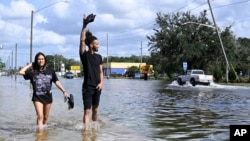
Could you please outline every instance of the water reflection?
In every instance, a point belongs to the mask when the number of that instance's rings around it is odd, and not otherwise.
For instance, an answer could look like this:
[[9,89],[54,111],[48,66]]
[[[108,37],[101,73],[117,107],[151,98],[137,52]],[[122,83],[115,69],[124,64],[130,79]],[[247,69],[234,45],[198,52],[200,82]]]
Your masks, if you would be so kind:
[[[161,90],[156,98],[158,100],[154,104],[151,111],[152,112],[151,123],[154,128],[159,129],[154,131],[154,138],[169,139],[167,140],[176,139],[185,140],[197,138],[209,138],[208,135],[210,135],[212,131],[211,128],[214,128],[215,119],[217,118],[217,114],[209,109],[203,107],[201,102],[197,99],[201,93],[192,91],[165,90]],[[217,96],[213,95],[208,96],[212,99]]]
[[87,130],[89,131],[83,130],[83,133],[82,136],[83,134],[82,141],[96,141],[97,139],[97,131],[96,131],[92,129],[93,130]]
[[245,92],[249,90],[249,89],[245,87],[239,91],[240,90],[232,90],[232,88],[214,89],[201,88],[203,89],[193,88],[182,90],[181,88],[175,89],[164,89],[159,91],[158,96],[156,96],[157,102],[153,105],[152,112],[152,126],[160,130],[155,130],[155,138],[162,138],[170,140],[176,140],[177,138],[183,140],[201,139],[218,140],[229,140],[229,125],[234,123],[239,124],[238,119],[241,119],[240,122],[247,120],[248,125],[250,123],[247,116],[241,116],[247,112],[249,117],[249,109],[245,107],[237,107],[240,105],[236,105],[237,109],[233,109],[236,103],[240,103],[245,106],[249,105],[249,96],[247,96]]
[[50,132],[46,129],[40,129],[38,128],[36,132],[36,137],[35,141],[47,141],[49,133]]

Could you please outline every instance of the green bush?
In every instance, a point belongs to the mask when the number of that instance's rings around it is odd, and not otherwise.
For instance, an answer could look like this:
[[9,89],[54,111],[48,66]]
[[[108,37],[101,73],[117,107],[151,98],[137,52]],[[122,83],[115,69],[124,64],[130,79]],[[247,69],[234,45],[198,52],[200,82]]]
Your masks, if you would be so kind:
[[213,77],[214,77],[216,81],[220,81],[222,78],[222,70],[220,68],[216,68],[214,72]]
[[229,71],[229,75],[228,73],[229,76],[228,77],[230,81],[232,81],[236,80],[237,77],[235,73],[231,68]]
[[126,72],[126,75],[129,77],[135,77],[135,73],[139,72],[139,67],[135,66],[132,66],[128,68]]
[[158,79],[159,75],[159,74],[156,70],[154,73],[154,78],[157,79]]

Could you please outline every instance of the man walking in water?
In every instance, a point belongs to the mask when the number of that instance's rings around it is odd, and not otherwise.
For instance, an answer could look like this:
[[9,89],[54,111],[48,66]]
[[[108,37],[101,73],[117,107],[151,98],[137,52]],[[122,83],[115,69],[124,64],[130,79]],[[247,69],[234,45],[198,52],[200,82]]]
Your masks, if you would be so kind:
[[[82,95],[84,107],[83,123],[85,124],[85,129],[86,131],[89,127],[91,109],[92,107],[92,120],[95,121],[97,120],[97,115],[100,98],[101,92],[103,85],[103,79],[102,60],[102,56],[96,53],[98,51],[99,45],[98,39],[94,36],[93,36],[91,32],[86,30],[86,28],[87,24],[94,21],[95,15],[91,14],[86,17],[85,14],[83,20],[83,25],[80,37],[79,55],[83,66],[84,74],[84,81],[82,85]],[[85,46],[88,46],[88,50],[86,50]]]

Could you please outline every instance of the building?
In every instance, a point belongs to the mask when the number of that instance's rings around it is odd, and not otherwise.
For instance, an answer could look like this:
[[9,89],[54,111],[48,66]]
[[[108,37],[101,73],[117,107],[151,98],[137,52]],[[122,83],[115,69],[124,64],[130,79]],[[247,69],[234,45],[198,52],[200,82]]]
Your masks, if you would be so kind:
[[137,63],[121,62],[110,62],[110,64],[109,62],[107,66],[107,63],[103,63],[103,69],[104,75],[108,76],[112,74],[120,75],[124,75],[129,67],[136,66],[139,68],[140,65],[146,65],[146,63]]

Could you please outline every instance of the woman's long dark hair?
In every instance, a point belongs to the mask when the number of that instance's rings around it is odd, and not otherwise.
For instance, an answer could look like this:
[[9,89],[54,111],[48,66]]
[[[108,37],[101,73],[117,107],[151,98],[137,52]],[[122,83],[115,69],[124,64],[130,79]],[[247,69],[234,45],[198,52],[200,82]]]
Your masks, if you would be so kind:
[[41,52],[38,52],[35,56],[34,63],[33,61],[32,66],[34,73],[40,70],[40,68],[38,64],[38,58],[41,54],[44,58],[45,60],[45,63],[42,69],[43,71],[44,69],[45,71],[47,62],[45,54]]

